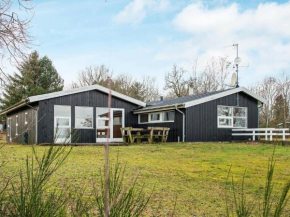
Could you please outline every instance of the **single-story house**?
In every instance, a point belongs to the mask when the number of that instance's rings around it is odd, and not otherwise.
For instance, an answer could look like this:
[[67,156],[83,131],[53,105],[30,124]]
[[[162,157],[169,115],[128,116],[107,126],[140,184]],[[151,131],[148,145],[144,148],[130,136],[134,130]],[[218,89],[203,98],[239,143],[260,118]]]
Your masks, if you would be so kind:
[[[93,143],[106,141],[108,129],[110,127],[110,142],[122,142],[120,127],[137,127],[146,128],[149,126],[170,127],[168,142],[184,141],[185,142],[208,141],[230,141],[234,139],[248,139],[251,137],[232,137],[232,128],[259,128],[259,107],[266,102],[263,98],[243,87],[232,88],[227,90],[213,92],[196,95],[190,95],[183,97],[172,99],[160,99],[160,101],[145,103],[115,91],[111,91],[103,86],[97,85],[84,87],[29,97],[26,99],[6,109],[1,111],[1,115],[7,114],[7,142],[26,143],[34,144],[51,143],[54,141],[60,143],[64,141],[69,135],[74,135],[69,138],[70,143]],[[112,94],[110,113],[108,106],[108,93]],[[107,114],[111,115],[110,120]]]

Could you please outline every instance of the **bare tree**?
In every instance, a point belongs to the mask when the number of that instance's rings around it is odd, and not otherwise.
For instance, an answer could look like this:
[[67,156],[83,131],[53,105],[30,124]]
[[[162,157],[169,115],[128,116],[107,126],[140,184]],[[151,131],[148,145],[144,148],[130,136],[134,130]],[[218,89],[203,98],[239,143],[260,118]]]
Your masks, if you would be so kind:
[[98,84],[106,87],[108,82],[108,78],[112,78],[113,74],[105,65],[100,65],[102,66],[91,66],[86,68],[78,73],[77,82],[73,82],[71,86],[74,88],[89,86],[91,85]]
[[165,85],[164,89],[167,90],[169,90],[169,95],[175,97],[180,97],[184,96],[188,94],[188,82],[185,78],[186,69],[185,71],[182,67],[178,67],[175,63],[172,68],[172,71],[166,74],[165,77]]
[[[13,65],[19,65],[19,63],[27,57],[26,51],[32,43],[32,38],[28,32],[31,19],[23,19],[14,11],[12,11],[13,1],[9,0],[2,0],[0,3],[0,36],[1,62],[5,59],[9,61]],[[18,0],[19,9],[27,12],[31,12],[32,8],[29,4],[30,0]],[[5,77],[8,78],[5,74],[2,66],[1,65],[0,70]]]
[[285,128],[288,117],[289,112],[287,110],[289,106],[288,107],[290,100],[290,79],[289,75],[284,72],[283,73],[279,80],[277,81],[278,89],[279,93],[283,96],[284,101],[283,110],[283,124]]
[[228,67],[231,63],[227,60],[227,57],[212,57],[207,63],[205,68],[202,72],[197,75],[195,71],[194,76],[190,78],[191,83],[195,84],[195,94],[202,93],[210,92],[214,91],[223,90],[226,88],[226,80],[228,77],[230,72]]
[[261,126],[268,127],[272,125],[274,118],[274,106],[279,92],[278,91],[277,79],[273,77],[267,77],[260,83],[258,83],[251,87],[249,87],[249,89],[262,97],[267,100],[267,104],[264,105],[259,109],[260,113],[260,122]]
[[148,76],[144,76],[142,79],[141,83],[144,84],[145,93],[144,96],[144,101],[147,102],[158,100],[159,96],[160,96],[158,86],[156,82],[156,79],[152,77]]
[[82,87],[98,84],[102,86],[108,87],[108,80],[110,80],[110,86],[112,90],[119,92],[145,102],[153,100],[157,100],[159,94],[158,87],[155,82],[155,78],[148,76],[143,77],[141,81],[134,79],[131,75],[125,74],[121,74],[117,76],[113,76],[113,72],[112,72],[104,65],[99,66],[91,66],[86,68],[78,73],[78,77],[76,82],[72,82],[71,88],[75,88]]

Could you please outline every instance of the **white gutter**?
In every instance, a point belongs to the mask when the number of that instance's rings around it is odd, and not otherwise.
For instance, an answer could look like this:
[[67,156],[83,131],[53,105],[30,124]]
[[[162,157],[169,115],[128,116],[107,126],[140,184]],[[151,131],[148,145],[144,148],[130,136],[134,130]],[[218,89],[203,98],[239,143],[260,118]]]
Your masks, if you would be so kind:
[[176,111],[177,111],[183,115],[182,131],[182,141],[185,142],[185,113],[178,109],[178,106],[177,108],[178,105],[175,105],[175,107]]

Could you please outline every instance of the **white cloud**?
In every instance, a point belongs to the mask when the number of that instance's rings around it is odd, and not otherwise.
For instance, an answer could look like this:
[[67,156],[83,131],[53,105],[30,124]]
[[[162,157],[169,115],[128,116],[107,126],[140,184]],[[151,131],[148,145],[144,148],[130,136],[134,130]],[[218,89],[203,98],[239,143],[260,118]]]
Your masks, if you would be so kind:
[[155,11],[162,11],[166,10],[169,6],[170,5],[169,0],[134,0],[128,4],[124,9],[115,16],[113,17],[113,21],[117,23],[128,23],[135,24],[140,22],[147,16],[148,12],[152,10]]
[[[246,78],[251,77],[250,82],[255,81],[265,76],[268,76],[286,70],[290,71],[290,2],[282,4],[272,3],[259,4],[257,8],[253,9],[241,10],[238,4],[234,3],[227,6],[209,8],[201,2],[197,2],[186,6],[174,19],[173,23],[177,30],[185,32],[190,34],[189,38],[184,41],[182,46],[180,46],[181,42],[168,42],[163,51],[155,56],[158,60],[163,59],[172,60],[175,58],[176,62],[192,62],[197,56],[199,60],[201,69],[207,60],[212,56],[221,56],[228,55],[230,59],[234,59],[235,55],[235,50],[228,48],[223,47],[235,43],[239,43],[240,56],[244,65],[250,64],[249,69],[241,68],[241,74],[244,85],[248,85]],[[172,51],[170,56],[168,51]]]

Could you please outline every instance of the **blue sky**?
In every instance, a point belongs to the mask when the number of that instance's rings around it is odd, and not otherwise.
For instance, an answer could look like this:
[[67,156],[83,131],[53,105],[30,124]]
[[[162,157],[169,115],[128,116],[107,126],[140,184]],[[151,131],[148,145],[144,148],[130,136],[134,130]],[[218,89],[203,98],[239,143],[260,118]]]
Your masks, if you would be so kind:
[[65,81],[66,89],[76,77],[77,72],[88,66],[104,64],[113,70],[115,74],[126,73],[139,79],[146,75],[155,76],[162,90],[165,72],[170,71],[173,64],[175,63],[187,69],[189,75],[194,61],[198,58],[198,70],[202,70],[209,59],[214,56],[228,56],[229,61],[235,59],[235,50],[231,48],[223,48],[234,43],[239,43],[242,63],[251,67],[241,69],[240,78],[242,85],[246,86],[260,80],[264,77],[290,70],[290,1],[258,1],[254,0],[244,1],[217,1],[155,0],[86,0],[78,1],[74,0],[66,1],[62,0],[54,1],[35,0],[34,16],[32,22],[31,32],[38,46],[32,47],[38,51],[41,56],[46,55],[50,58]]

